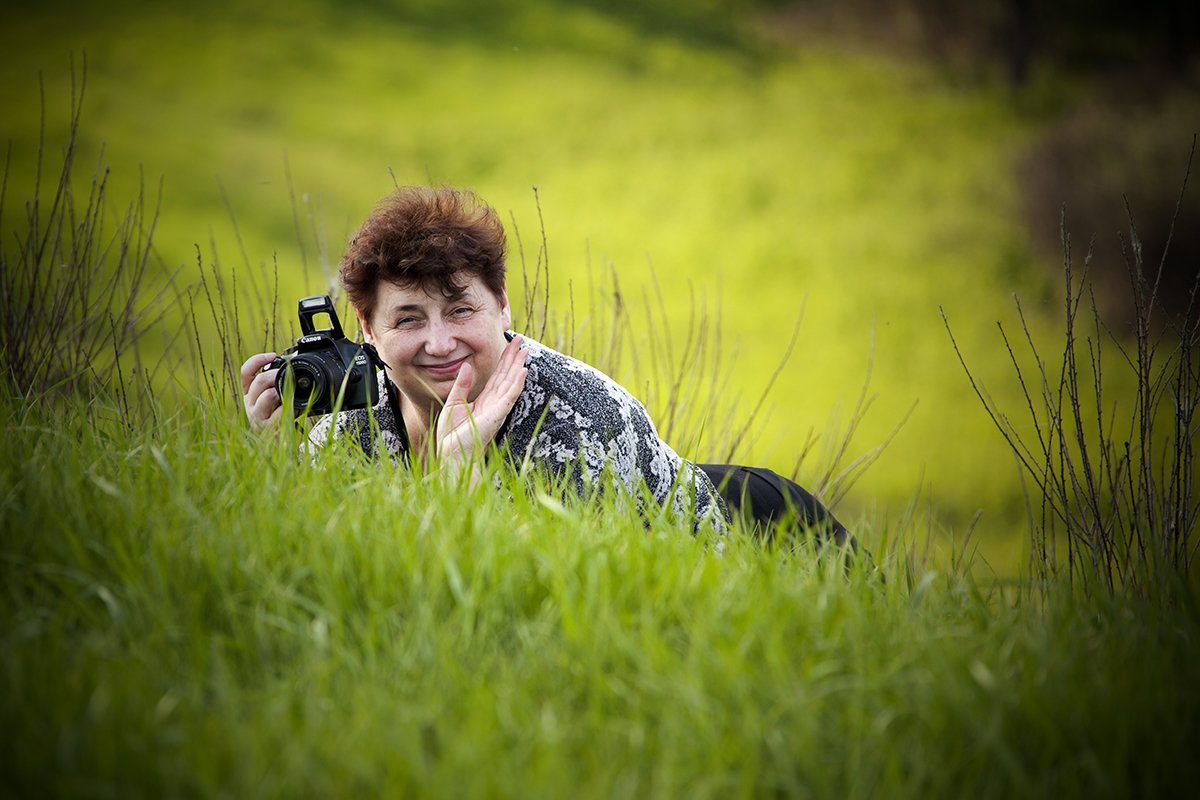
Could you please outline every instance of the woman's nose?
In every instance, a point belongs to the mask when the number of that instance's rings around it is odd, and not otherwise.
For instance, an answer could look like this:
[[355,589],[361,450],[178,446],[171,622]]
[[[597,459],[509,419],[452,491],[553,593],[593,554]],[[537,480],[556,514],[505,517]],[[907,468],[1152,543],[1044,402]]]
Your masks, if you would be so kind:
[[433,320],[429,326],[425,347],[426,352],[432,356],[443,356],[451,354],[455,350],[456,341],[449,326],[440,320]]

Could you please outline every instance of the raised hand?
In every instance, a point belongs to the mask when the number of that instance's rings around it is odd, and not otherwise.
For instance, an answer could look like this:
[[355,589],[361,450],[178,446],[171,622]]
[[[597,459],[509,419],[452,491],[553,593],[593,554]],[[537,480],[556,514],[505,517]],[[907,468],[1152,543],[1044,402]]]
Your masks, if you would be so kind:
[[439,460],[444,466],[459,467],[470,464],[477,466],[482,457],[484,448],[490,443],[512,409],[524,386],[527,373],[525,365],[527,351],[521,348],[522,337],[517,335],[505,346],[495,370],[482,390],[473,401],[468,400],[474,378],[472,366],[468,363],[461,368],[436,422],[435,431],[436,452]]

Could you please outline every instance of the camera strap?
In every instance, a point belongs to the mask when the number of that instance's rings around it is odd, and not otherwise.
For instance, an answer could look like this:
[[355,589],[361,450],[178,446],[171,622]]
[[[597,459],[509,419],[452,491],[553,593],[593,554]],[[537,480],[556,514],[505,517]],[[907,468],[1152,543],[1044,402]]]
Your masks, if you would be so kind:
[[369,359],[376,369],[388,367],[388,365],[383,361],[374,345],[367,343],[363,343],[360,348],[367,354]]

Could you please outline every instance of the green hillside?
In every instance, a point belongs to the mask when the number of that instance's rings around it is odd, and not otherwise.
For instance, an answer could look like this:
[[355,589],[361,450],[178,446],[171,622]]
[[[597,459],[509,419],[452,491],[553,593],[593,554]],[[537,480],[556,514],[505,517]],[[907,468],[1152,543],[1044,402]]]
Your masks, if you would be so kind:
[[[985,74],[962,79],[933,64],[829,45],[763,36],[752,5],[698,4],[320,2],[276,3],[124,3],[82,7],[58,2],[9,13],[0,33],[0,139],[12,141],[6,217],[18,213],[36,162],[43,75],[49,164],[64,139],[71,58],[87,80],[78,162],[86,175],[103,152],[115,208],[130,201],[142,180],[151,199],[162,185],[155,243],[163,275],[181,266],[179,286],[197,280],[201,266],[248,275],[278,269],[280,314],[287,319],[295,297],[321,290],[351,228],[395,182],[472,185],[514,222],[532,268],[544,225],[552,280],[551,305],[563,311],[614,269],[629,307],[641,309],[652,264],[677,348],[683,346],[691,313],[719,322],[732,388],[747,415],[785,351],[794,323],[804,313],[795,352],[754,422],[755,445],[737,456],[791,474],[810,435],[821,437],[797,477],[811,486],[825,469],[870,369],[873,401],[843,464],[877,446],[913,408],[898,436],[837,509],[847,519],[896,519],[924,486],[951,530],[983,511],[981,530],[1006,562],[1023,513],[1012,457],[987,418],[954,355],[938,309],[943,307],[970,362],[993,394],[1014,410],[1022,408],[994,322],[1017,323],[1010,296],[1018,292],[1037,338],[1057,326],[1057,265],[1036,254],[1020,210],[1017,164],[1042,123],[1023,109],[1045,107],[1046,87],[1019,92]],[[702,457],[723,419],[673,434],[675,444]],[[617,373],[655,411],[671,400],[637,374]],[[264,320],[246,318],[247,336],[261,342]]]

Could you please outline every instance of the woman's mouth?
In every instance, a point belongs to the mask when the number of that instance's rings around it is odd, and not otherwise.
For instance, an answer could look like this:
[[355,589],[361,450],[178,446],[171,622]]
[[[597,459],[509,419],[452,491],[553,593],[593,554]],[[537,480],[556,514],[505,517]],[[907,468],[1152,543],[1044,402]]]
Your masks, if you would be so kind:
[[454,360],[432,364],[418,364],[418,368],[426,372],[435,377],[444,378],[452,378],[456,376],[461,366],[467,359],[467,355]]

